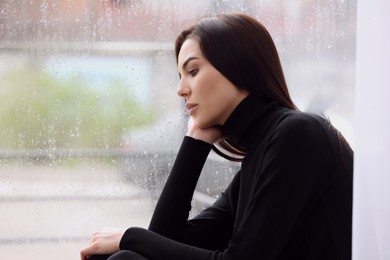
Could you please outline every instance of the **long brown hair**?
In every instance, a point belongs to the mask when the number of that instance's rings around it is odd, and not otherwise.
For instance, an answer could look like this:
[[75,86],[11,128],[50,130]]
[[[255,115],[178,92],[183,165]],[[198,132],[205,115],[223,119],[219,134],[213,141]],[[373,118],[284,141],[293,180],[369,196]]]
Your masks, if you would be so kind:
[[[175,46],[176,58],[177,59],[182,46],[185,40],[190,38],[198,41],[203,55],[215,68],[237,87],[245,90],[252,94],[271,101],[277,101],[283,106],[292,109],[297,109],[290,96],[277,50],[272,38],[267,30],[259,21],[245,14],[220,14],[214,17],[206,18],[180,33],[176,40]],[[230,160],[239,161],[245,156],[245,150],[233,142],[228,136],[215,143],[213,149],[220,155]]]

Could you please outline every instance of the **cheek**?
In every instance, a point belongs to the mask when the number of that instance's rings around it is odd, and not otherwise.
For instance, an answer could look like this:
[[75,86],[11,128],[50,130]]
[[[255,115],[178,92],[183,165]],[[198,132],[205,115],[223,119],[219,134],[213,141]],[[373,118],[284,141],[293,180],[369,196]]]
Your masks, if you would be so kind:
[[209,95],[203,107],[199,112],[198,117],[198,124],[202,126],[203,127],[209,127],[221,124],[224,113],[224,110],[218,99],[219,98],[211,98]]
[[225,114],[226,106],[228,101],[226,96],[230,94],[226,92],[228,87],[218,74],[211,73],[206,76],[208,77],[203,77],[197,81],[196,88],[193,89],[194,93],[201,104],[201,108],[198,112],[196,119],[198,124],[203,127],[207,127],[216,125],[221,123],[222,118]]
[[213,91],[213,82],[209,80],[205,79],[200,79],[196,84],[196,90],[201,97],[199,97],[203,99],[208,97]]
[[201,99],[211,106],[213,103],[217,102],[217,103],[221,101],[221,97],[224,95],[223,90],[224,89],[220,86],[218,81],[214,80],[205,80],[201,82],[200,81],[198,93],[201,97]]

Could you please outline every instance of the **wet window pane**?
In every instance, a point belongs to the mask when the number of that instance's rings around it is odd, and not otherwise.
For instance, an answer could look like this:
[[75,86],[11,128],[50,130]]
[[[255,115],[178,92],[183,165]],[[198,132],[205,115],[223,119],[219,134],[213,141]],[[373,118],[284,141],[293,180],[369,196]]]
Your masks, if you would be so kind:
[[[258,18],[269,30],[277,44],[293,98],[301,110],[325,114],[336,125],[353,145],[354,85],[356,1],[311,0],[295,2],[278,0],[155,1],[119,0],[74,1],[34,0],[0,0],[0,212],[0,256],[9,259],[77,259],[79,252],[88,242],[91,234],[104,227],[147,226],[155,204],[169,172],[185,132],[186,118],[182,101],[175,95],[178,79],[173,51],[175,36],[184,28],[200,17],[220,12],[246,12]],[[199,181],[193,200],[193,215],[215,200],[227,185],[240,165],[211,154]]]

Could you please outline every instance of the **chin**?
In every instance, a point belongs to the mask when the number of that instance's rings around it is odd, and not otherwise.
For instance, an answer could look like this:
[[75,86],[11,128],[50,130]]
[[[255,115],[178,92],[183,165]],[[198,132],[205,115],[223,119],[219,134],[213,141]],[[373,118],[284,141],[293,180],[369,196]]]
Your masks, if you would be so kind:
[[221,124],[219,123],[220,119],[219,117],[212,116],[209,114],[208,113],[206,117],[203,116],[202,118],[201,114],[198,114],[194,116],[193,119],[195,123],[198,127],[203,129],[213,127]]
[[212,127],[218,124],[211,122],[206,122],[198,120],[194,120],[197,126],[200,128],[204,129]]

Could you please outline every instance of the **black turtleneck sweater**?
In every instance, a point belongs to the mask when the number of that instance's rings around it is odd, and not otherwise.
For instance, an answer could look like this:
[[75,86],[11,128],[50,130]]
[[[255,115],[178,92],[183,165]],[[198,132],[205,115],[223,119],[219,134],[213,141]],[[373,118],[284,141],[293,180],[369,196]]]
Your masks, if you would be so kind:
[[319,116],[287,109],[282,107],[275,102],[266,102],[249,94],[236,108],[223,126],[223,131],[235,141],[246,149],[247,154],[242,163],[241,170],[237,173],[229,186],[216,202],[193,219],[188,220],[192,197],[200,173],[211,148],[210,144],[185,136],[172,170],[156,207],[148,230],[140,228],[129,228],[125,233],[120,243],[120,249],[133,251],[148,259],[175,260],[225,259],[235,260],[264,259],[286,259],[313,260],[317,259],[344,260],[351,258],[352,186],[352,151],[343,139],[327,120]]

